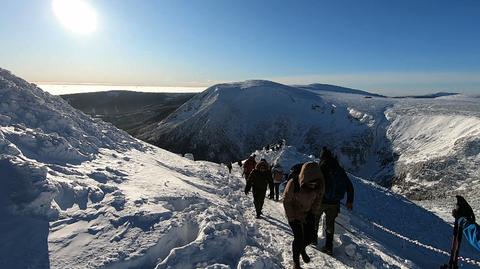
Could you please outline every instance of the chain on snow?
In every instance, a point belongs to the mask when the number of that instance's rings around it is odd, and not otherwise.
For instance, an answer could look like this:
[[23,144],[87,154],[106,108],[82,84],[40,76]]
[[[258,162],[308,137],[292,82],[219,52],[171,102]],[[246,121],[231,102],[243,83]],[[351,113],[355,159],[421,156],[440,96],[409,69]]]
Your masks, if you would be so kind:
[[[450,254],[449,252],[436,248],[432,246],[428,245],[422,243],[417,240],[414,240],[395,232],[381,225],[374,222],[371,222],[374,226],[386,232],[402,239],[406,241],[429,250],[445,255],[449,256]],[[473,259],[466,257],[468,258],[462,257],[460,255],[459,260],[460,260],[464,262],[472,264],[478,266],[480,266],[480,262]]]
[[[403,240],[423,248],[448,256],[450,255],[450,253],[432,246],[428,245],[422,243],[417,240],[414,240],[398,233],[391,230],[373,221],[371,221],[361,216],[356,215],[356,216],[361,218],[365,221],[370,222],[373,226],[378,228],[382,230]],[[479,261],[466,257],[459,256],[459,260],[480,267],[480,261]],[[353,235],[355,235],[354,233],[347,229],[346,230]],[[340,226],[344,227],[343,225]],[[339,224],[338,221],[337,224]]]

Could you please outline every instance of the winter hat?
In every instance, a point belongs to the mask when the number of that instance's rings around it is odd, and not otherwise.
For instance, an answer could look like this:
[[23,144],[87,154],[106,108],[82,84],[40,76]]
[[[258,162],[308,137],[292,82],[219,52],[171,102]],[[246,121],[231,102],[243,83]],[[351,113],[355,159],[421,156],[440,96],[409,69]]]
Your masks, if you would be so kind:
[[301,187],[312,183],[316,183],[318,188],[318,185],[323,184],[324,180],[323,174],[320,167],[318,163],[314,162],[308,162],[304,164],[303,165],[301,171],[299,175],[299,182]]
[[463,217],[470,221],[475,222],[475,216],[473,210],[466,200],[462,196],[458,195],[456,197],[457,201],[456,208],[453,210],[452,215],[457,219]]
[[322,150],[320,156],[322,160],[327,158],[329,159],[333,158],[333,154],[332,153],[328,148],[324,146],[323,148],[322,146]]

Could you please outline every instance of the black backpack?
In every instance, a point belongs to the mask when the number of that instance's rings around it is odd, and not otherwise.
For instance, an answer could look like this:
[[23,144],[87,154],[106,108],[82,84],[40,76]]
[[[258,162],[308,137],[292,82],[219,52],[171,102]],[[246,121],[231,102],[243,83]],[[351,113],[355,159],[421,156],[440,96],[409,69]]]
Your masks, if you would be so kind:
[[348,183],[349,178],[345,171],[341,166],[336,163],[333,163],[329,165],[325,164],[327,163],[322,163],[321,166],[325,179],[325,192],[324,196],[323,201],[328,202],[335,203],[341,201],[344,197],[347,191]]
[[294,179],[294,192],[296,192],[300,191],[300,185],[298,181],[298,177],[301,171],[301,169],[303,165],[303,163],[299,163],[291,167],[290,172],[287,178],[287,181]]

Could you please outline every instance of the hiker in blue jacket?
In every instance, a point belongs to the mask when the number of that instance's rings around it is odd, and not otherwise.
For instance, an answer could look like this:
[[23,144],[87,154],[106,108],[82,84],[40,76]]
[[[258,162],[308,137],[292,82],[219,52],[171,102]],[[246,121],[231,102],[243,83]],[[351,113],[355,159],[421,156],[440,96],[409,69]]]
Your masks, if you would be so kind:
[[468,218],[462,217],[463,218],[459,218],[459,226],[463,229],[463,233],[465,237],[472,246],[478,251],[480,251],[480,226],[476,223]]
[[443,269],[454,269],[458,268],[458,262],[460,246],[462,239],[462,234],[464,235],[466,240],[477,250],[480,251],[480,227],[475,221],[475,216],[473,210],[466,200],[461,196],[457,195],[456,197],[457,201],[456,206],[452,211],[452,215],[455,219],[453,232],[453,236],[451,252],[449,262],[441,267]]
[[340,211],[340,202],[344,197],[347,192],[347,210],[353,210],[354,190],[353,185],[345,171],[341,166],[330,150],[323,146],[320,162],[320,167],[325,178],[325,195],[324,193],[321,209],[321,214],[315,218],[315,239],[313,243],[316,245],[318,240],[318,232],[320,219],[322,214],[325,213],[326,217],[326,225],[325,229],[326,237],[325,244],[321,251],[332,256],[333,252],[333,242],[335,226],[335,220]]

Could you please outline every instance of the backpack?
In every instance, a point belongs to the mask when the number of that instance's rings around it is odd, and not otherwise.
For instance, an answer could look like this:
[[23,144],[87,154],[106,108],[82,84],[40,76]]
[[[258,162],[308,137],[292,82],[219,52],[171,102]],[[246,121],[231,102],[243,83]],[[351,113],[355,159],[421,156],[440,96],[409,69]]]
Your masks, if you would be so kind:
[[254,159],[252,158],[250,158],[246,160],[243,166],[244,166],[244,171],[247,176],[249,175],[251,171],[255,168],[256,163]]
[[301,171],[301,169],[303,165],[303,163],[299,163],[291,167],[290,172],[287,178],[287,181],[294,179],[294,192],[299,192],[300,190],[300,185],[298,181],[298,177]]
[[282,171],[281,167],[277,167],[273,169],[273,179],[275,183],[281,183],[283,178],[283,169]]
[[344,197],[347,190],[349,177],[348,176],[342,167],[337,164],[327,165],[322,163],[322,172],[324,173],[325,181],[325,191],[323,201],[328,202],[335,203],[341,201]]

